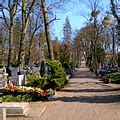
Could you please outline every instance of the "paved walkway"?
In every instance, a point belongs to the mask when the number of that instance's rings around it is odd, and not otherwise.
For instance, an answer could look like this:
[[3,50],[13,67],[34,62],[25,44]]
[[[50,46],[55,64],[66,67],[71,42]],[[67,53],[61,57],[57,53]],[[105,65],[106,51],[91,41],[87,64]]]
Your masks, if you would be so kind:
[[[73,73],[73,77],[70,80],[69,84],[61,91],[57,92],[56,96],[53,99],[53,100],[46,102],[37,102],[31,103],[31,107],[32,107],[34,111],[34,115],[29,116],[24,118],[7,118],[7,120],[120,120],[120,90],[117,90],[117,91],[110,86],[107,85],[96,79],[94,74],[90,72],[88,68],[87,69],[83,63],[83,66]],[[38,108],[43,108],[41,114],[41,110]]]

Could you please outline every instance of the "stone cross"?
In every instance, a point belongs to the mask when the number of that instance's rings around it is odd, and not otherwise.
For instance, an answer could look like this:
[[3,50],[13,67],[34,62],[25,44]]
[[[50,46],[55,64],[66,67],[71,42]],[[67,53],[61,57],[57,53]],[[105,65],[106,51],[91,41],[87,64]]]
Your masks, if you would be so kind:
[[6,68],[4,67],[3,80],[4,86],[7,86],[7,79],[8,73],[6,72]]

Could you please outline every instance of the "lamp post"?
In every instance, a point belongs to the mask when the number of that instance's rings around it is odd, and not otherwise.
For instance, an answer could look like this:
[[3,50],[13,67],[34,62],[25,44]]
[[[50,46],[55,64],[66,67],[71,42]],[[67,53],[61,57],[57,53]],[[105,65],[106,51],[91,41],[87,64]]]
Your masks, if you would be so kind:
[[117,20],[118,25],[117,26],[118,40],[118,66],[120,69],[120,0],[110,0],[111,4],[111,7],[112,13]]

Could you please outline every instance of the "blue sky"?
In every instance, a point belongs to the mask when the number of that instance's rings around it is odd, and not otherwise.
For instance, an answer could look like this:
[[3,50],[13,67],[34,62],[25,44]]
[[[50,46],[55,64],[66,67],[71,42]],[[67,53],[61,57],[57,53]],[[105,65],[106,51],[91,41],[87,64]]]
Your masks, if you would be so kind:
[[[56,13],[57,18],[60,18],[60,20],[56,21],[55,20],[52,26],[53,28],[52,35],[54,36],[58,36],[58,37],[60,40],[63,36],[63,31],[62,33],[63,27],[63,25],[65,21],[65,18],[68,16],[70,20],[70,22],[72,29],[73,34],[75,33],[73,32],[77,29],[79,29],[83,27],[83,25],[84,27],[87,20],[85,19],[89,18],[87,17],[90,12],[90,10],[88,6],[85,4],[89,1],[87,0],[76,0],[75,2],[71,2],[67,3],[67,4],[65,8],[66,9],[65,12],[61,10],[56,10],[52,11],[54,12],[55,15]],[[110,7],[109,4],[110,4],[109,1],[111,0],[99,0],[101,1],[100,4],[101,14],[102,12],[105,13],[106,9]],[[85,18],[86,16],[87,18]]]

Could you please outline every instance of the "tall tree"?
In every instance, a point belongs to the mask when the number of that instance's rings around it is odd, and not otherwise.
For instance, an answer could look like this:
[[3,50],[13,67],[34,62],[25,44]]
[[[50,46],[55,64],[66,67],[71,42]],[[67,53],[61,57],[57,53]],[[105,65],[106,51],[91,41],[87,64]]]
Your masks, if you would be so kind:
[[59,60],[60,58],[60,43],[57,37],[56,37],[54,41],[52,41],[53,45],[54,56],[55,60]]
[[[18,5],[16,0],[8,0],[7,5],[8,6],[3,6],[2,12],[3,14],[3,18],[7,27],[9,31],[9,48],[8,59],[7,63],[8,61],[7,65],[8,69],[10,65],[12,60],[11,61],[12,53],[13,49],[12,51],[13,45],[13,36],[14,22],[14,18],[18,9]],[[11,18],[8,18],[5,14],[5,10],[7,10],[9,14],[9,17]],[[9,21],[7,20],[9,19]]]
[[[71,34],[72,34],[72,31],[71,31],[71,25],[70,25],[70,21],[68,17],[66,17],[64,25],[63,25],[63,43],[62,43],[64,47],[63,48],[64,48],[63,52],[65,52],[66,54],[64,54],[65,55],[63,59],[66,58],[66,60],[65,60],[67,62],[70,63],[71,59],[73,59],[71,58],[72,57],[72,48],[71,48],[72,43],[71,43]],[[65,57],[65,56],[67,56]],[[67,60],[67,61],[66,60]]]
[[[117,20],[118,24],[118,49],[120,45],[120,18],[118,14],[120,13],[117,13],[117,11],[119,8],[119,3],[117,4],[116,5],[115,0],[110,0],[111,4],[111,9],[112,13]],[[118,50],[118,67],[120,67],[120,52]],[[119,2],[119,1],[118,0],[118,2]]]
[[43,29],[43,20],[41,12],[41,10],[40,6],[35,6],[37,7],[33,9],[35,10],[31,12],[33,13],[30,14],[32,14],[29,19],[28,33],[29,43],[27,46],[28,49],[26,50],[27,52],[25,62],[25,63],[27,66],[30,60],[31,52],[31,51],[33,43],[33,42],[37,42],[35,41],[35,37],[39,34],[41,34],[40,28],[41,29]]
[[[91,48],[93,45],[92,41],[93,42],[94,40],[94,27],[92,23],[87,25],[81,29],[80,30],[76,35],[74,42],[77,42],[78,46],[79,44],[78,48],[79,48],[79,46],[81,51],[82,57],[83,55],[86,60],[87,65],[95,64],[92,62],[94,62],[92,58],[91,58],[93,54],[92,55],[93,51],[94,53],[93,48]],[[100,63],[105,59],[105,49],[104,44],[106,44],[106,39],[107,33],[103,33],[105,32],[100,30],[104,28],[102,28],[97,26],[97,28],[99,32],[98,41],[95,47],[96,47],[97,54],[95,54],[96,56],[96,60],[99,67]]]
[[[44,21],[45,30],[47,45],[48,45],[49,59],[54,60],[54,56],[52,44],[50,36],[50,30],[49,25],[53,20],[50,21],[48,15],[47,6],[46,5],[46,1],[45,0],[41,0],[41,4],[43,13]],[[56,18],[55,17],[55,19],[56,19]]]
[[[54,55],[53,48],[50,36],[50,23],[51,23],[56,20],[60,20],[56,18],[56,14],[55,17],[53,19],[49,19],[49,13],[53,13],[50,11],[55,8],[59,8],[64,5],[60,4],[65,2],[61,0],[49,1],[45,0],[41,0],[41,4],[43,15],[44,20],[45,34],[48,48],[49,58],[49,59],[54,60]],[[46,4],[46,3],[50,5],[48,7]]]
[[21,20],[18,16],[14,21],[14,30],[13,34],[14,32],[13,39],[13,61],[12,59],[14,65],[15,63],[16,65],[18,58],[17,59],[18,56],[19,42],[19,41],[21,37]]
[[68,17],[66,17],[65,22],[63,28],[63,35],[64,35],[63,39],[67,44],[71,44],[71,35],[72,33],[71,28],[70,21]]
[[97,52],[98,38],[98,34],[99,36],[98,32],[97,19],[100,12],[97,7],[98,7],[97,3],[98,4],[95,0],[92,4],[93,4],[93,9],[91,13],[91,17],[93,20],[93,29],[94,37],[92,42],[91,40],[92,46],[91,45],[92,49],[93,55],[92,54],[95,71],[96,73],[97,69],[97,65],[98,67],[97,62]]
[[32,1],[28,2],[27,0],[22,0],[22,4],[21,2],[22,6],[21,14],[22,20],[22,25],[21,36],[19,46],[18,61],[18,65],[22,64],[21,63],[21,60],[24,60],[25,58],[24,52],[25,42],[26,33],[27,29],[30,16],[31,13],[36,2],[36,0],[34,0],[31,2]]

